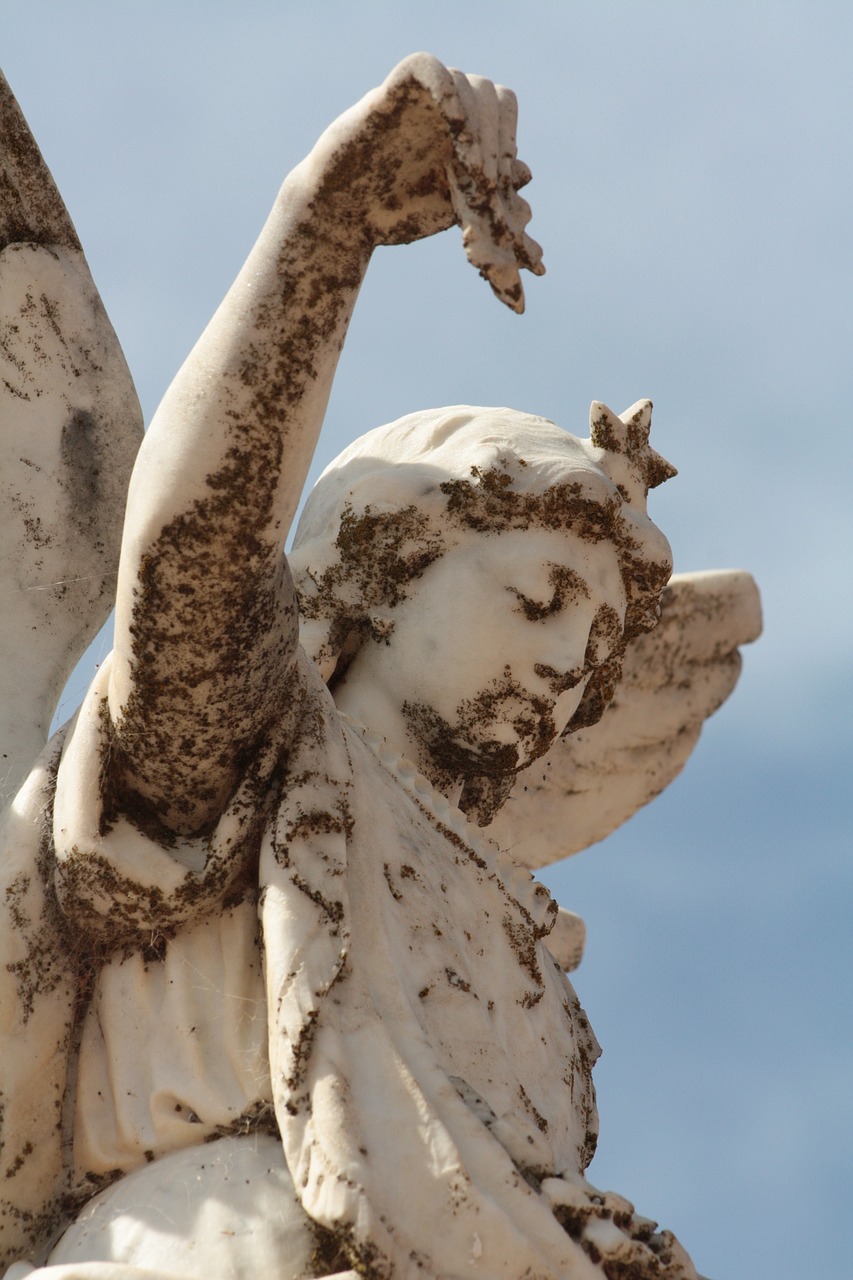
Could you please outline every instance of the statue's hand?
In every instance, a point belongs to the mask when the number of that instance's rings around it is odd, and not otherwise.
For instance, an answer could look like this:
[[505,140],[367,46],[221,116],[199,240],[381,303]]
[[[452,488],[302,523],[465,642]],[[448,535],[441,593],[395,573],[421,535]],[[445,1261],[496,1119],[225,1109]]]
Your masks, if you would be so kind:
[[401,62],[384,82],[336,122],[319,143],[324,171],[321,194],[332,199],[348,220],[364,221],[373,244],[406,244],[459,223],[468,258],[491,285],[498,298],[519,313],[525,306],[519,272],[521,267],[542,275],[541,248],[524,233],[531,209],[517,192],[531,178],[528,168],[517,159],[515,137],[517,106],[514,93],[485,79],[446,68],[429,54],[415,54]]

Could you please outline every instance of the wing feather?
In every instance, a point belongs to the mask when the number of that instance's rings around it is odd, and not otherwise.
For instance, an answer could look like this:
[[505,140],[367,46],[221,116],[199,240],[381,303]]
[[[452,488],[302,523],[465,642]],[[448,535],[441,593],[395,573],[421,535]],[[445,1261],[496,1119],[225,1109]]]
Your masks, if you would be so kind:
[[122,352],[93,282],[69,216],[6,81],[0,75],[0,653],[0,803],[14,793],[45,742],[55,704],[76,661],[109,614],[113,602],[126,489],[142,429],[141,409]]

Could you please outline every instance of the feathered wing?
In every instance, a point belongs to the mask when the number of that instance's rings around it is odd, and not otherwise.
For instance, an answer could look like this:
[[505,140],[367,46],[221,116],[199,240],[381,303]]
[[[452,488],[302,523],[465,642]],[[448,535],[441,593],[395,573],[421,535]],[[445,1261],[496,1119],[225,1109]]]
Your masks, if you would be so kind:
[[0,74],[0,654],[0,805],[14,793],[44,744],[57,699],[77,659],[108,616],[113,603],[127,482],[142,432],[141,410],[121,349],[95,287],[69,215],[7,83]]
[[663,790],[683,768],[699,736],[704,720],[726,700],[737,682],[742,662],[737,648],[756,639],[762,630],[759,594],[751,575],[738,570],[675,575],[663,595],[661,617],[656,629],[636,639],[626,654],[622,680],[601,720],[593,727],[559,738],[547,755],[519,775],[510,797],[489,828],[489,834],[533,871],[581,850],[604,838]]

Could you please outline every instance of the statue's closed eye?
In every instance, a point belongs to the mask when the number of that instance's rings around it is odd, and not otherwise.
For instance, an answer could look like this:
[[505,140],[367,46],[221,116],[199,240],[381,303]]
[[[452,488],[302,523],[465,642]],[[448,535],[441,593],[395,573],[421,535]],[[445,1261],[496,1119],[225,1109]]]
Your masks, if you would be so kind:
[[529,621],[540,621],[559,612],[576,601],[589,598],[589,590],[582,577],[574,570],[566,566],[555,564],[547,566],[550,570],[548,578],[553,593],[547,603],[532,598],[517,588],[511,585],[505,589],[515,595],[519,603],[519,610]]
[[522,612],[529,621],[540,621],[562,609],[563,601],[562,594],[556,591],[548,603],[541,603],[534,600],[512,587],[506,588],[515,595],[519,603],[518,612]]

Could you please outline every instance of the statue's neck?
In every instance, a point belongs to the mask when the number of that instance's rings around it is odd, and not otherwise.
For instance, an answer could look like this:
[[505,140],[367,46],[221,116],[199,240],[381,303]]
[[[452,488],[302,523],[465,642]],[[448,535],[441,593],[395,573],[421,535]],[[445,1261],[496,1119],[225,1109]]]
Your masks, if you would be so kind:
[[362,649],[353,661],[344,678],[334,689],[335,704],[339,710],[363,725],[386,743],[389,752],[412,760],[418,769],[452,805],[458,805],[464,781],[463,776],[453,777],[442,776],[424,745],[412,734],[410,722],[398,701],[391,697],[381,678],[381,672],[374,671],[376,657],[369,649]]

